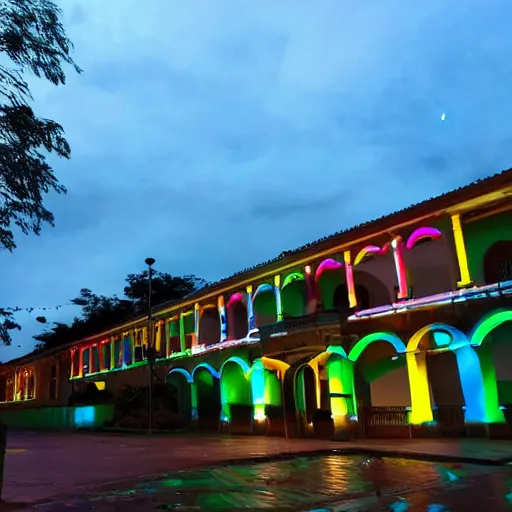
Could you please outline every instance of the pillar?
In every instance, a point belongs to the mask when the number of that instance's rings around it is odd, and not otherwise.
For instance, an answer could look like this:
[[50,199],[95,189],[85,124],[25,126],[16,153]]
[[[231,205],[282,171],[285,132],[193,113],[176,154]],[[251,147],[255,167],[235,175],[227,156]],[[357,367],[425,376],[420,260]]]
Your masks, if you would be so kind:
[[460,214],[451,215],[452,230],[454,238],[457,260],[461,279],[456,285],[461,288],[473,286],[471,279],[468,265],[467,256],[464,237],[461,223]]

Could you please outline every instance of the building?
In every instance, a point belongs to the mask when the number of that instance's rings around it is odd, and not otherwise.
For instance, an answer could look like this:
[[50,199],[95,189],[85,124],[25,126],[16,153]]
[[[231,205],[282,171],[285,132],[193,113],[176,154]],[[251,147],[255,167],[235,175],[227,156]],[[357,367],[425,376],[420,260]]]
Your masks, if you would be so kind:
[[[512,400],[512,169],[376,220],[335,234],[213,284],[176,303],[156,307],[153,311],[155,374],[176,390],[180,412],[199,428],[214,428],[222,431],[296,435],[346,436],[477,435],[509,435],[508,406]],[[75,426],[101,423],[109,415],[105,405],[70,406],[69,395],[94,383],[95,388],[117,394],[127,385],[144,386],[148,381],[148,317],[141,317],[105,332],[47,353],[30,355],[2,365],[0,419],[10,424]]]

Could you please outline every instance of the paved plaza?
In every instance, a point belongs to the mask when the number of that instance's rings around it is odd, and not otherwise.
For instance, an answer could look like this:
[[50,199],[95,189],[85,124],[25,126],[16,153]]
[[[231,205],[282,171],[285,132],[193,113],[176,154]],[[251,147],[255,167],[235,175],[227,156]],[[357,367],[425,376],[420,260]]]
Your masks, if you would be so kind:
[[335,449],[349,452],[360,451],[416,457],[425,457],[440,460],[449,459],[460,462],[497,464],[512,460],[512,442],[477,440],[396,440],[353,442],[335,442],[307,439],[287,439],[263,437],[179,435],[172,437],[157,436],[151,437],[79,432],[9,432],[4,479],[3,499],[14,509],[14,504],[34,504],[55,499],[61,500],[73,496],[84,496],[104,489],[125,488],[161,478],[166,473],[192,468],[211,466],[227,461],[264,458],[280,454],[285,458],[289,455],[310,453]]

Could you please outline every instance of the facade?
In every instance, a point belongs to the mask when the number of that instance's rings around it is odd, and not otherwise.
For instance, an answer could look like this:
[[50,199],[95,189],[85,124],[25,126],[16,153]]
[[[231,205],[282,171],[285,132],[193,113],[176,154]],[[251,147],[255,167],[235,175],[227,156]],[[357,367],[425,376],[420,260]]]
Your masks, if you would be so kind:
[[[281,435],[362,436],[463,435],[470,433],[500,435],[509,433],[508,405],[512,402],[512,169],[372,222],[341,232],[215,283],[177,303],[156,307],[151,315],[156,375],[177,391],[179,412],[199,428],[212,428],[227,432],[249,432]],[[148,381],[148,317],[143,317],[50,353],[30,356],[0,366],[0,419],[38,409],[41,419],[49,409],[69,411],[69,395],[93,382],[97,389],[117,394],[127,385],[144,387]],[[87,417],[83,409],[74,408],[71,416]],[[108,413],[93,413],[100,423]],[[80,425],[76,417],[68,426]]]

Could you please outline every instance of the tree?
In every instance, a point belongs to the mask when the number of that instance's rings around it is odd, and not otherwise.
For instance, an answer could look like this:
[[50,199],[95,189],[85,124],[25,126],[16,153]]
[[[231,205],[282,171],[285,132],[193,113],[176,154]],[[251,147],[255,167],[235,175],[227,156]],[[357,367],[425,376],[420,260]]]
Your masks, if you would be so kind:
[[[55,322],[51,328],[33,338],[40,342],[36,348],[41,349],[55,347],[99,333],[138,315],[143,315],[147,313],[148,296],[148,274],[147,271],[136,274],[129,274],[126,278],[127,285],[124,289],[124,299],[116,296],[109,297],[95,294],[89,289],[85,288],[81,289],[79,296],[70,301],[81,308],[81,316],[74,319],[70,325]],[[194,276],[174,277],[166,273],[154,272],[152,280],[152,305],[156,305],[173,300],[179,300],[206,285],[206,281]]]
[[[152,305],[160,304],[168,301],[179,300],[197,290],[207,285],[206,281],[191,275],[180,277],[174,277],[169,274],[154,271],[152,275]],[[134,274],[129,274],[126,279],[127,285],[124,289],[125,296],[133,301],[137,308],[141,311],[145,311],[148,306],[148,296],[149,292],[148,281],[149,276],[147,270]]]
[[[0,54],[9,65],[0,64],[0,247],[12,251],[16,248],[13,227],[17,226],[25,234],[39,234],[44,223],[53,225],[54,219],[52,213],[43,205],[43,196],[50,192],[65,193],[65,189],[58,181],[51,166],[47,163],[47,156],[52,153],[66,159],[70,157],[70,146],[66,140],[62,126],[51,120],[38,118],[29,103],[32,99],[29,87],[24,77],[29,72],[56,85],[64,84],[66,79],[63,67],[67,64],[73,67],[75,71],[82,72],[70,56],[72,44],[66,35],[61,19],[63,14],[51,0],[2,0],[0,7]],[[20,328],[4,310],[0,310],[0,340],[6,344],[10,343],[9,330]]]

